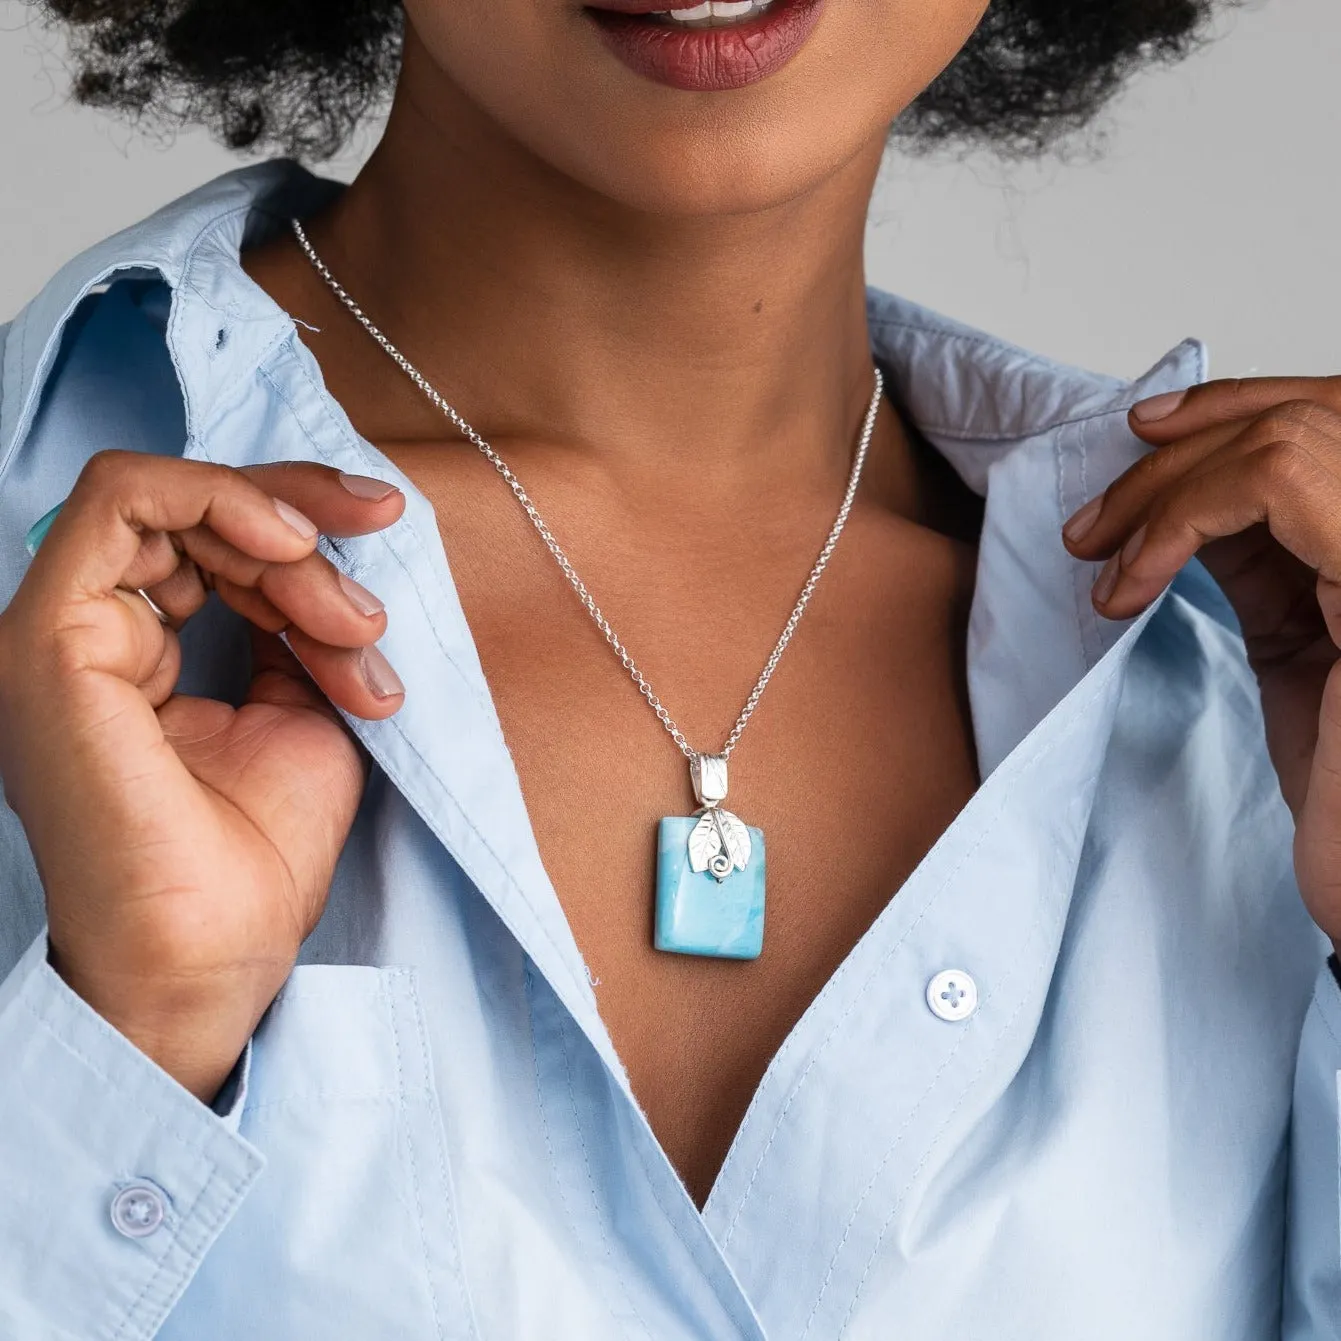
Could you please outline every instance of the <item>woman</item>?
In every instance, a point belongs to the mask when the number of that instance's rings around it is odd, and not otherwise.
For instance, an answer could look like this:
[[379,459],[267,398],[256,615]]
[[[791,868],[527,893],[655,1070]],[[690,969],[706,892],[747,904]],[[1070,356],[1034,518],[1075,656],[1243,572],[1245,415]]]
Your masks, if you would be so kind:
[[64,4],[87,100],[208,120],[230,140],[327,151],[394,76],[391,122],[368,166],[346,191],[281,159],[225,177],[70,263],[11,324],[3,341],[0,764],[6,790],[0,1054],[0,1332],[13,1338],[1029,1338],[1315,1338],[1341,1335],[1337,1140],[1341,991],[1324,964],[1341,931],[1341,711],[1335,702],[1341,381],[1206,382],[1203,346],[1184,341],[1133,382],[1059,365],[862,284],[863,219],[890,124],[919,144],[973,136],[1018,152],[1082,122],[1141,60],[1184,52],[1207,14],[1192,0],[719,3],[658,13],[642,0],[406,0],[383,0]]

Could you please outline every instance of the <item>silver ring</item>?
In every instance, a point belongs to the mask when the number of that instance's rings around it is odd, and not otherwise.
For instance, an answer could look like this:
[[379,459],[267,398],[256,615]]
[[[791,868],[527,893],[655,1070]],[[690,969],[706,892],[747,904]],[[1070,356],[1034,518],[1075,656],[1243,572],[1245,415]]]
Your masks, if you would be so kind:
[[170,617],[161,609],[147,593],[144,589],[134,589],[146,602],[162,624],[167,625],[171,623]]

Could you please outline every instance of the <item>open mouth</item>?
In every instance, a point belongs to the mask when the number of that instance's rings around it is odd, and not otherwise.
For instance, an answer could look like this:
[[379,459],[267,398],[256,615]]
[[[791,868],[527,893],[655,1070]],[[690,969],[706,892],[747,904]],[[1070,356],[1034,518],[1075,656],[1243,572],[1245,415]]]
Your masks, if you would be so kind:
[[816,25],[823,0],[705,0],[688,8],[658,8],[666,0],[599,0],[584,11],[596,25],[610,50],[635,72],[672,87],[696,91],[714,91],[738,88],[760,81],[777,71],[797,53]]

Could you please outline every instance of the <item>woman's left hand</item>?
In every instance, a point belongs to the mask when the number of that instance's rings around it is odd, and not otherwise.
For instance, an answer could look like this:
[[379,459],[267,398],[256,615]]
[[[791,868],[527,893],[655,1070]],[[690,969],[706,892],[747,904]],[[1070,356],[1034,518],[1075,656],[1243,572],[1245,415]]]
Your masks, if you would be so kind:
[[1132,431],[1155,447],[1068,521],[1064,539],[1071,554],[1086,560],[1108,559],[1091,596],[1098,612],[1112,619],[1131,618],[1147,606],[1195,553],[1214,576],[1238,616],[1261,694],[1268,751],[1296,825],[1293,855],[1297,881],[1311,915],[1341,949],[1341,607],[1341,377],[1216,381],[1139,402],[1128,415]]

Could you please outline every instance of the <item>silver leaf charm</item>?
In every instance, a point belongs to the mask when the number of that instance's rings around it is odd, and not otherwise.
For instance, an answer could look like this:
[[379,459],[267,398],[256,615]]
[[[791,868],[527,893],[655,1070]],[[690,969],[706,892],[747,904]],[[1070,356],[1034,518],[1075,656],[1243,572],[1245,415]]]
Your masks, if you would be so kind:
[[749,862],[752,848],[751,839],[747,826],[736,816],[730,812],[718,809],[718,815],[725,838],[724,847],[736,869],[745,870]]
[[726,879],[734,869],[744,870],[749,862],[752,846],[747,826],[735,815],[718,807],[709,807],[704,812],[688,839],[688,850],[691,869],[698,874],[708,870],[719,882]]
[[691,869],[696,873],[701,873],[709,869],[710,862],[722,852],[722,835],[710,811],[703,815],[699,822],[691,832],[688,842],[688,852]]

